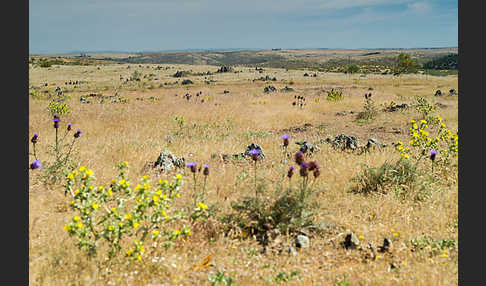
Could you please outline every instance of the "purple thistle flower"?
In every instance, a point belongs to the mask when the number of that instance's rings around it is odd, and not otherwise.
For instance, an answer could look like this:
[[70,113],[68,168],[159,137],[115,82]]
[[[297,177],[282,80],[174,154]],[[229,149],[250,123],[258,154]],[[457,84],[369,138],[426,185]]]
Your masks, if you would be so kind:
[[371,98],[372,95],[371,91],[368,95],[368,98]]
[[185,165],[188,167],[190,167],[191,172],[195,173],[196,171],[196,163],[194,162],[190,162]]
[[317,162],[318,161],[311,161],[309,164],[309,171],[313,171],[312,170],[320,168],[320,167]]
[[430,158],[433,162],[434,161],[436,156],[438,153],[436,150],[431,150],[430,153]]
[[303,162],[299,165],[301,166],[300,171],[300,175],[303,177],[307,177],[308,175],[309,164],[307,162]]
[[56,130],[59,126],[59,120],[60,122],[59,118],[54,118],[53,122],[54,120],[54,128],[56,128]]
[[304,159],[304,154],[303,152],[299,150],[295,155],[295,162],[299,165],[304,162],[305,158]]
[[288,146],[289,142],[290,135],[286,134],[285,134],[280,137],[284,140],[283,141],[284,146]]
[[368,99],[368,94],[366,92],[364,95],[365,99]]
[[73,124],[69,123],[67,125],[67,131],[70,131],[72,129],[72,125]]
[[37,142],[38,137],[37,133],[34,133],[33,137],[31,138],[31,142],[34,144],[38,143]]
[[260,156],[259,157],[260,153],[259,150],[255,149],[251,149],[249,152],[249,153],[252,157],[253,160],[256,161],[258,160]]
[[292,166],[290,166],[288,171],[287,176],[289,179],[293,176],[293,172],[295,168]]
[[315,169],[314,168],[313,174],[314,178],[317,178],[320,174],[320,167]]
[[295,100],[292,104],[294,107],[296,104]]
[[40,169],[42,166],[41,162],[39,160],[35,160],[31,163],[30,168],[33,169]]
[[209,174],[209,164],[205,164],[204,167],[203,174],[206,176],[210,175]]
[[82,132],[79,128],[74,135],[74,138],[78,138]]

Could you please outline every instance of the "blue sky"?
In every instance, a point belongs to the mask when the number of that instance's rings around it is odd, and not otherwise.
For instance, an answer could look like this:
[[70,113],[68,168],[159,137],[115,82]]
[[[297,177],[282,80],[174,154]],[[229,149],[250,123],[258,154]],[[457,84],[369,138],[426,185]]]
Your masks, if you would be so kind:
[[458,47],[458,1],[440,0],[249,0],[242,1],[222,0],[80,0],[29,0],[29,53],[62,53],[76,51],[151,51],[193,49],[246,48],[262,49],[279,48],[289,49],[308,48],[404,48],[427,47]]

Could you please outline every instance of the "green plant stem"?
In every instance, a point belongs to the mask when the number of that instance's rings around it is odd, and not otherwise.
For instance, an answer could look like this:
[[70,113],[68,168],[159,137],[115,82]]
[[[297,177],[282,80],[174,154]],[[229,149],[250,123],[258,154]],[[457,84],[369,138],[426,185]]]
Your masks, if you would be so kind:
[[33,154],[35,159],[38,160],[37,156],[36,155],[35,143],[33,143]]
[[257,197],[257,162],[255,159],[254,164],[254,181],[255,193],[255,197]]
[[202,200],[204,200],[205,190],[206,186],[207,176],[204,176],[204,182],[202,194],[201,193]]
[[56,129],[55,135],[56,135],[55,141],[56,145],[55,149],[56,155],[56,161],[59,161],[59,148],[58,133],[58,128],[54,128]]
[[196,174],[194,171],[193,175],[194,185],[194,206],[198,205],[197,204],[197,198],[196,183]]

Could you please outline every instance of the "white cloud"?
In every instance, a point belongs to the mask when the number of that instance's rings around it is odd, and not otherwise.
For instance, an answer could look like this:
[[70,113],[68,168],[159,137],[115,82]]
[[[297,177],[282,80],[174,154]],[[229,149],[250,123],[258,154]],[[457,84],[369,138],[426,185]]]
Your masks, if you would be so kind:
[[416,2],[410,3],[407,5],[409,10],[412,12],[419,13],[425,13],[430,11],[431,10],[431,6],[428,2],[424,1],[420,1],[422,2]]

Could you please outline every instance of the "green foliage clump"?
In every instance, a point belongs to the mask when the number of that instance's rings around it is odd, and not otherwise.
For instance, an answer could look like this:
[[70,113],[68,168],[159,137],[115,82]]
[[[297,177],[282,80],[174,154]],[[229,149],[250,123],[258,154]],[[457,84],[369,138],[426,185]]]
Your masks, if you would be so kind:
[[236,284],[235,279],[231,276],[226,276],[226,275],[225,271],[218,271],[217,273],[208,275],[208,280],[212,283],[209,285],[214,286],[219,286],[223,285],[228,286],[235,286]]
[[378,112],[377,107],[376,108],[374,101],[370,98],[372,97],[366,97],[365,100],[364,106],[363,108],[364,110],[358,113],[357,118],[359,120],[371,120],[375,118],[377,116]]
[[350,64],[345,67],[345,73],[349,73],[351,74],[358,73],[360,71],[360,67],[359,69],[358,65],[354,64]]
[[294,270],[289,273],[282,271],[277,274],[275,278],[275,280],[277,283],[284,282],[288,282],[293,279],[293,278],[299,274],[299,272],[298,270]]
[[82,166],[66,175],[65,195],[71,198],[70,205],[74,215],[65,226],[67,233],[76,240],[76,245],[82,250],[86,251],[89,257],[95,256],[100,248],[107,251],[107,259],[126,257],[128,261],[139,260],[161,247],[170,248],[177,240],[191,236],[191,228],[186,225],[188,219],[183,210],[178,210],[175,205],[175,201],[180,197],[179,189],[182,183],[182,178],[180,174],[176,175],[173,182],[160,179],[153,185],[148,177],[144,176],[138,184],[132,185],[127,175],[128,171],[128,162],[118,163],[119,176],[106,186],[94,186],[95,177],[92,170]]
[[68,114],[71,110],[70,106],[66,103],[53,100],[53,101],[50,102],[48,106],[48,110],[51,115],[57,114],[60,115],[64,115]]
[[416,102],[415,107],[416,111],[420,113],[422,115],[422,119],[430,120],[431,119],[431,115],[434,111],[435,113],[435,107],[429,103],[425,97],[421,97],[419,96],[417,97],[416,98]]
[[423,235],[410,239],[409,242],[413,251],[427,251],[430,256],[441,255],[439,256],[448,257],[449,250],[457,250],[457,242],[453,239],[435,239],[427,235]]
[[402,53],[397,56],[396,62],[394,68],[394,73],[395,75],[399,75],[403,73],[413,73],[418,71],[419,65],[416,60],[411,58],[410,55],[409,55]]
[[368,194],[377,192],[386,193],[393,187],[399,188],[402,190],[407,190],[413,187],[419,174],[419,170],[416,165],[409,161],[401,158],[393,163],[387,162],[383,163],[380,167],[374,167],[364,166],[361,172],[356,176],[351,179],[351,181],[356,183],[354,190],[355,192]]
[[333,87],[332,89],[327,91],[327,100],[332,101],[338,101],[343,99],[344,98],[342,90],[335,90]]

